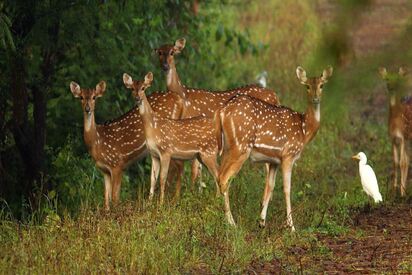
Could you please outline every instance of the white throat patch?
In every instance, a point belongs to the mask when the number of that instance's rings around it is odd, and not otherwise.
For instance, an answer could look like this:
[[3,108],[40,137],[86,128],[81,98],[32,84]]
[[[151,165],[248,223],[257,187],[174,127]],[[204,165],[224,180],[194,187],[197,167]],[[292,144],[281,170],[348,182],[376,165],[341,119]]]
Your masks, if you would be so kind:
[[88,115],[87,115],[84,127],[85,127],[85,131],[88,132],[91,130],[92,122],[92,114]]
[[315,118],[318,123],[320,120],[320,104],[317,104],[315,108]]

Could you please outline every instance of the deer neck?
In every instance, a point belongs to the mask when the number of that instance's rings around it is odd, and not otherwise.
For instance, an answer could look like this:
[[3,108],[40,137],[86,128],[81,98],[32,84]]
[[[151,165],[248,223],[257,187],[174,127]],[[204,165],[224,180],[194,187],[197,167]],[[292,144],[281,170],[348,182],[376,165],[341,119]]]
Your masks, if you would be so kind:
[[146,136],[147,140],[153,132],[154,124],[154,118],[153,111],[147,99],[146,95],[142,96],[142,101],[139,107],[139,112],[141,116]]
[[401,104],[401,100],[400,96],[395,95],[391,94],[393,95],[390,95],[389,107],[391,112],[396,112],[400,110]]
[[305,138],[304,143],[306,144],[312,140],[316,134],[319,128],[320,124],[320,103],[315,104],[310,101],[309,100],[308,105],[306,112],[304,116],[304,123],[303,127]]
[[186,88],[182,85],[175,66],[174,62],[170,64],[170,67],[167,73],[166,79],[167,81],[167,87],[169,91],[173,92],[178,94],[181,99],[185,99],[186,97]]
[[401,99],[399,96],[395,95],[390,95],[389,108],[389,122],[390,130],[394,136],[395,134],[396,136],[396,131],[397,131],[401,128],[402,124],[402,119],[403,107],[401,103]]
[[85,143],[90,150],[95,144],[95,143],[97,136],[97,132],[95,120],[94,112],[89,113],[91,114],[84,113],[84,137]]

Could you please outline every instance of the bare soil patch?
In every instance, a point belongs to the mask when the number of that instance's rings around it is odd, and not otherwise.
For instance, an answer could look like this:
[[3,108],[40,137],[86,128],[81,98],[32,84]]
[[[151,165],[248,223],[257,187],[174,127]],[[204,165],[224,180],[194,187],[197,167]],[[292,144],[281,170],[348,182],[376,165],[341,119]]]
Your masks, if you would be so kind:
[[[351,234],[342,238],[320,237],[321,241],[332,251],[332,256],[330,260],[321,261],[320,267],[325,271],[338,272],[352,272],[363,273],[386,272],[396,272],[400,269],[399,265],[412,255],[412,206],[404,204],[390,207],[380,207],[371,209],[365,208],[360,211],[354,218],[353,228],[355,235]],[[361,236],[355,236],[359,229],[363,230]]]
[[[367,207],[353,211],[353,222],[348,233],[341,236],[334,236],[319,234],[318,239],[328,252],[322,255],[313,254],[312,249],[293,247],[287,251],[288,264],[277,259],[267,262],[254,261],[246,271],[250,274],[275,274],[289,272],[292,265],[301,272],[309,271],[324,272],[328,274],[342,274],[346,273],[357,274],[386,273],[403,273],[412,272],[412,263],[407,264],[412,258],[412,204],[400,204],[389,206]],[[407,267],[403,266],[406,262]]]

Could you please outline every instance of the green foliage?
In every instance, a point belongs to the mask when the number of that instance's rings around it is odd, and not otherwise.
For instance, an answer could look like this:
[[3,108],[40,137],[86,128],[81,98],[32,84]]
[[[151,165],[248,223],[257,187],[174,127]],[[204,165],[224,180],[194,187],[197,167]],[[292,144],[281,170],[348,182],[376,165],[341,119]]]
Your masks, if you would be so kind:
[[[84,203],[93,205],[97,200],[90,198],[101,197],[101,179],[85,149],[82,137],[83,117],[78,100],[74,99],[69,90],[69,81],[76,81],[82,87],[93,87],[102,79],[107,82],[108,88],[103,98],[99,99],[96,105],[97,123],[120,116],[134,105],[134,101],[122,82],[122,75],[125,71],[138,80],[149,71],[155,72],[155,81],[151,91],[165,89],[164,78],[153,50],[166,43],[171,43],[183,36],[188,42],[186,48],[178,58],[178,69],[184,83],[189,86],[220,89],[253,81],[254,71],[246,64],[235,64],[230,61],[236,58],[258,53],[257,47],[248,34],[231,24],[236,8],[233,4],[216,1],[202,3],[199,14],[193,15],[191,1],[158,1],[90,2],[39,1],[26,4],[22,1],[13,2],[8,1],[0,11],[0,33],[10,33],[11,22],[21,21],[18,31],[29,33],[22,40],[17,34],[14,39],[17,52],[22,58],[26,67],[25,75],[29,93],[33,87],[40,86],[46,98],[46,158],[47,174],[43,178],[45,182],[38,184],[54,191],[62,206],[73,213]],[[14,205],[13,210],[21,208],[21,190],[13,189],[20,175],[24,176],[24,165],[11,165],[22,161],[17,154],[6,154],[10,151],[18,151],[10,128],[2,138],[1,151],[5,168],[10,174],[6,181],[9,191],[5,196],[8,202]],[[4,100],[5,119],[12,122],[13,112],[11,72],[10,60],[0,60],[1,71],[6,73],[0,74],[0,90],[5,91]],[[136,193],[127,187],[136,188],[136,181],[130,182],[137,175],[147,174],[147,164],[131,168],[124,178],[123,196],[132,197]],[[34,99],[30,93],[27,111],[29,124],[36,128]],[[228,19],[221,11],[223,7],[233,16]],[[247,74],[252,77],[239,82],[240,77]],[[10,55],[4,48],[0,48],[1,53]],[[6,35],[0,39],[8,39]]]
[[98,171],[93,162],[89,157],[76,154],[74,150],[75,145],[73,140],[70,136],[64,147],[58,151],[56,156],[52,163],[52,168],[51,172],[54,176],[53,181],[56,187],[53,190],[49,191],[49,197],[53,198],[57,196],[63,209],[58,209],[63,213],[67,212],[72,214],[76,214],[82,209],[89,209],[100,201],[102,196],[96,196],[96,194],[103,194],[103,180],[100,172]]
[[1,46],[5,49],[9,49],[13,51],[15,51],[16,50],[10,29],[11,25],[11,21],[6,14],[5,14],[1,11],[2,7],[1,5],[0,7],[0,40]]

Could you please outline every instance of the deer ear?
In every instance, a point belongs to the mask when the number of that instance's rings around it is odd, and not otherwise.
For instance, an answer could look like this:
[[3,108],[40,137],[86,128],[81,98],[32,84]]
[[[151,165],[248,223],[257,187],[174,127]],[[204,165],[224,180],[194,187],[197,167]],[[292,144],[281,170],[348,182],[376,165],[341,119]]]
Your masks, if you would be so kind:
[[306,84],[307,78],[305,70],[300,66],[298,66],[296,70],[296,73],[298,78],[302,84]]
[[378,71],[380,76],[381,76],[382,79],[386,80],[387,78],[387,71],[385,67],[379,67]]
[[103,96],[104,93],[106,88],[106,82],[104,81],[100,81],[96,86],[96,96],[99,97]]
[[331,66],[329,66],[325,69],[324,70],[321,77],[324,82],[327,82],[328,78],[330,78],[332,76],[333,72],[333,67]]
[[400,76],[406,76],[408,73],[408,71],[406,67],[405,66],[401,66],[399,69],[399,72],[398,72]]
[[144,84],[148,87],[150,86],[153,80],[153,76],[152,72],[148,72],[145,77],[144,82]]
[[126,87],[129,88],[129,89],[133,87],[133,80],[131,76],[126,73],[124,73],[123,76],[123,81]]
[[72,93],[76,98],[80,97],[81,93],[81,90],[79,84],[76,84],[78,83],[72,81],[70,84],[70,89]]
[[177,40],[176,41],[174,47],[174,51],[177,53],[179,53],[184,49],[186,41],[184,38],[182,38]]

